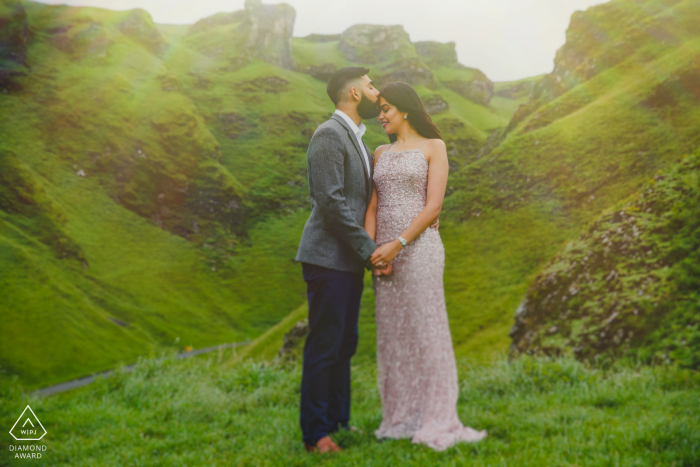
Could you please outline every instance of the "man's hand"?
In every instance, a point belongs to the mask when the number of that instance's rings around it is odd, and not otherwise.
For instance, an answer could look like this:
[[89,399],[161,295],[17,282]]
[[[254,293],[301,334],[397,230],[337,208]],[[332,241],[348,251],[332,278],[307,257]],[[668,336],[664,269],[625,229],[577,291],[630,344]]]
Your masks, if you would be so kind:
[[387,265],[382,268],[373,268],[373,275],[378,276],[387,276],[391,274],[393,269],[392,263],[388,263]]
[[394,241],[384,244],[376,249],[370,257],[370,260],[374,268],[381,268],[391,263],[400,252],[402,248],[401,244],[398,239],[394,240]]
[[434,221],[429,227],[435,230],[438,230],[439,226],[439,217],[434,220]]

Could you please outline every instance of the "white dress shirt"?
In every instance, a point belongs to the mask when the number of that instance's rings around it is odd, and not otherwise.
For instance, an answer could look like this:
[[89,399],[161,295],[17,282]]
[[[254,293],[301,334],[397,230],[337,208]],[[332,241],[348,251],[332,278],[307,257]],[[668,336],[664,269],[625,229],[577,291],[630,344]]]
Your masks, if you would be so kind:
[[362,140],[362,136],[366,133],[366,126],[362,122],[358,127],[352,119],[343,112],[337,109],[333,112],[338,115],[346,121],[355,135],[364,158],[365,159],[368,176],[371,174],[370,169],[370,165],[369,158]]

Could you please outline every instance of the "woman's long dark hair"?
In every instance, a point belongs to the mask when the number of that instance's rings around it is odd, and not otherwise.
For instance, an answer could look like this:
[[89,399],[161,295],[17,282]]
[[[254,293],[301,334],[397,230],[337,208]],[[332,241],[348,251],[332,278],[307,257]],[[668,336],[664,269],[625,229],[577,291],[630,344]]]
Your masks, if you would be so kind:
[[[406,112],[408,116],[407,120],[416,132],[422,136],[429,139],[442,139],[441,132],[432,121],[417,93],[412,86],[402,82],[396,82],[385,85],[381,88],[379,98],[383,97],[387,102],[394,106],[401,112]],[[393,144],[397,139],[395,134],[390,134],[389,139]]]

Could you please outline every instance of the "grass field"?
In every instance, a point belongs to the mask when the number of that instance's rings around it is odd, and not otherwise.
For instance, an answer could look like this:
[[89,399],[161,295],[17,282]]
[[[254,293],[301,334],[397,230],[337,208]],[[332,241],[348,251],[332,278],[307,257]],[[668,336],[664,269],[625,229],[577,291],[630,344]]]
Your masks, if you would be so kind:
[[[257,60],[235,67],[231,64],[238,56],[231,24],[188,35],[189,26],[155,25],[145,11],[117,12],[104,9],[55,6],[21,0],[32,34],[27,50],[29,68],[17,79],[20,88],[0,97],[0,113],[14,117],[0,121],[0,161],[4,179],[0,197],[0,291],[6,298],[0,304],[4,324],[0,341],[0,366],[10,374],[19,375],[28,387],[39,387],[98,371],[165,349],[197,348],[256,337],[304,303],[304,288],[299,265],[292,261],[309,208],[305,155],[311,133],[333,111],[322,81]],[[450,122],[452,139],[482,143],[488,130],[508,124],[508,110],[477,105],[445,89],[419,89],[424,96],[442,92],[452,107],[438,118]],[[295,38],[295,54],[300,66],[312,59],[342,64],[336,43],[313,43]],[[373,148],[387,141],[379,125],[368,124],[367,144]],[[461,149],[450,158],[461,167],[468,158]],[[137,32],[122,27],[127,19],[141,25]]]
[[[8,182],[0,193],[0,293],[9,298],[0,303],[4,323],[0,345],[0,366],[33,388],[93,372],[165,349],[195,348],[257,337],[291,314],[296,317],[305,300],[299,265],[292,261],[309,206],[304,155],[312,131],[332,110],[323,82],[301,72],[279,68],[260,60],[240,61],[232,24],[189,34],[189,26],[157,26],[144,11],[128,12],[46,5],[22,0],[32,32],[27,51],[31,66],[18,81],[22,89],[0,97],[0,113],[14,117],[0,121],[0,158]],[[700,18],[696,1],[617,0],[574,16],[565,46],[601,69],[562,94],[545,101],[529,100],[520,90],[507,99],[503,93],[523,83],[497,83],[490,105],[479,105],[447,87],[445,83],[472,78],[476,70],[433,65],[434,84],[416,87],[422,97],[440,96],[450,107],[434,118],[446,134],[452,171],[440,223],[447,255],[445,283],[452,332],[458,356],[484,362],[506,350],[515,309],[541,268],[605,210],[638,191],[648,180],[699,146],[700,88],[694,87],[700,43],[692,18]],[[294,38],[293,53],[298,66],[349,64],[336,43]],[[373,295],[368,281],[362,307],[363,342],[358,353],[371,358],[374,353]],[[370,124],[365,140],[371,148],[387,141],[379,125]],[[675,40],[658,41],[650,24],[663,27]],[[488,153],[479,153],[481,145],[499,135],[504,138]],[[630,50],[620,55],[616,38],[633,37]],[[121,28],[124,21],[136,19],[142,32]],[[379,63],[377,73],[391,69],[392,63]],[[530,113],[516,107],[527,101]]]
[[[298,422],[299,365],[277,366],[238,359],[231,365],[229,352],[211,357],[182,360],[141,361],[131,373],[120,373],[73,392],[44,399],[21,399],[17,385],[6,380],[0,387],[1,426],[11,426],[28,402],[49,433],[41,443],[48,447],[40,464],[58,466],[119,466],[123,465],[194,466],[296,466],[329,465],[349,466],[424,465],[522,466],[643,466],[690,467],[700,464],[700,432],[698,428],[700,385],[699,373],[670,366],[652,368],[623,362],[606,369],[594,369],[570,359],[546,360],[523,358],[511,364],[500,358],[486,366],[459,361],[460,389],[458,413],[463,423],[489,432],[488,438],[477,444],[460,444],[441,453],[403,439],[378,442],[372,433],[382,421],[373,360],[366,357],[356,358],[353,365],[353,394],[351,423],[364,433],[342,433],[334,437],[346,451],[331,456],[308,455],[303,450]],[[25,465],[8,454],[7,437],[2,437],[0,465]]]

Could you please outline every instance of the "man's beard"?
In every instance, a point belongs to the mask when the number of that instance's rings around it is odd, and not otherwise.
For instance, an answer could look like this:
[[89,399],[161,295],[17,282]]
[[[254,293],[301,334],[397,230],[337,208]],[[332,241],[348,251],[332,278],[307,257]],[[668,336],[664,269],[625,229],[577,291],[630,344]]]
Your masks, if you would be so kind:
[[359,115],[362,119],[370,119],[375,118],[379,115],[380,111],[378,107],[377,102],[372,102],[368,96],[364,92],[363,91],[359,105],[358,103],[357,111]]

